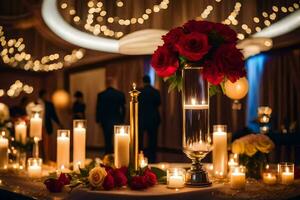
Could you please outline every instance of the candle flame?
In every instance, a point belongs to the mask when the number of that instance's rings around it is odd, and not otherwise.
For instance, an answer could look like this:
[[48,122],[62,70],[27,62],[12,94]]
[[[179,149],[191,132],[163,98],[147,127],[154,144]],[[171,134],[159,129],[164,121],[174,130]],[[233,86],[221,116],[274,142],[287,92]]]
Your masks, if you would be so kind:
[[132,87],[135,91],[136,88],[136,84],[137,83],[133,82]]
[[205,105],[206,103],[205,99],[204,101],[203,99],[201,102],[202,105]]
[[77,127],[78,128],[83,128],[83,124],[81,123],[79,123]]
[[267,169],[269,169],[269,165],[267,163],[266,168]]
[[4,138],[5,135],[5,131],[2,131],[1,134]]
[[34,116],[34,118],[39,118],[39,114],[37,113],[35,113]]
[[120,134],[125,134],[125,132],[124,127],[121,127],[120,130]]
[[285,172],[288,173],[289,173],[290,169],[289,171],[289,167],[285,167]]

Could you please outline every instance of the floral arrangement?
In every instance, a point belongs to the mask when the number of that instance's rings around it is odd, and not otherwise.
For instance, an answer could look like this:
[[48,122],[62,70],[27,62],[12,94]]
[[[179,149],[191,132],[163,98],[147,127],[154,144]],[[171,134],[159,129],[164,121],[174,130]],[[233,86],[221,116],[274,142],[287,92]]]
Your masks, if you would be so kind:
[[275,146],[273,142],[267,135],[261,134],[250,134],[235,140],[232,144],[232,152],[238,154],[239,154],[239,159],[241,164],[247,167],[247,176],[250,177],[258,179],[260,178],[262,169],[265,167],[266,161],[266,155],[271,152]]
[[226,25],[220,23],[216,23],[205,21],[190,20],[181,27],[174,28],[162,37],[164,44],[158,47],[154,54],[153,54],[151,63],[157,74],[159,76],[170,83],[169,90],[177,87],[180,91],[182,86],[181,70],[185,67],[190,66],[203,66],[203,78],[212,84],[210,88],[213,95],[219,88],[220,85],[223,90],[223,83],[228,79],[233,82],[246,75],[246,72],[244,66],[243,54],[236,48],[237,36],[236,32]]
[[93,162],[85,168],[80,168],[80,172],[65,173],[61,173],[58,179],[56,173],[50,175],[44,182],[47,188],[51,192],[61,192],[64,186],[67,186],[72,189],[80,185],[96,190],[111,190],[116,188],[120,188],[129,186],[133,190],[140,190],[148,188],[153,186],[165,176],[165,172],[157,168],[140,168],[137,172],[131,169],[126,167],[118,168],[114,168],[110,166],[101,164],[100,165]]

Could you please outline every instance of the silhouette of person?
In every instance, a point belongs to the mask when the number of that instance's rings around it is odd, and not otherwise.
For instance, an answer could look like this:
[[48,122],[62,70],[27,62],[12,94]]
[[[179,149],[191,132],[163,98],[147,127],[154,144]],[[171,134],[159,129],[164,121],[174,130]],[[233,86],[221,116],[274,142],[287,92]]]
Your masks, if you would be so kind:
[[144,143],[143,145],[145,131],[148,135],[148,148],[144,150],[144,151],[150,162],[156,162],[156,151],[157,145],[158,129],[160,124],[160,120],[159,107],[161,103],[160,99],[160,95],[159,91],[150,85],[150,78],[147,74],[143,78],[144,87],[140,90],[141,94],[139,96],[139,143],[140,149],[144,149]]
[[102,125],[103,133],[104,131],[105,147],[105,152],[106,154],[114,152],[113,151],[113,143],[114,125],[122,124],[124,123],[125,113],[125,96],[122,92],[117,90],[116,87],[116,81],[112,77],[108,77],[107,80],[107,85],[108,85],[107,89],[102,92],[98,94],[97,98],[96,115],[96,122]]
[[74,95],[75,99],[74,103],[73,104],[72,110],[73,114],[73,119],[85,119],[85,112],[86,106],[83,99],[83,93],[80,91],[76,91]]
[[43,128],[44,126],[43,133],[43,139],[44,159],[47,161],[52,160],[53,162],[56,158],[56,154],[54,150],[56,145],[56,136],[53,132],[53,126],[52,121],[53,121],[61,128],[62,126],[57,115],[54,105],[51,101],[47,100],[47,91],[45,90],[40,90],[39,93],[39,98],[36,102],[41,105],[43,109]]

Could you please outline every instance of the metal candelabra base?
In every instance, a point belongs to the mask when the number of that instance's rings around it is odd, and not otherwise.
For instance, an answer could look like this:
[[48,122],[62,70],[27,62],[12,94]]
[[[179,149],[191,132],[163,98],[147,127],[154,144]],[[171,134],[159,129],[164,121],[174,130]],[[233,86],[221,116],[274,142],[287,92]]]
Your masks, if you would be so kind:
[[192,187],[208,187],[212,185],[212,182],[209,180],[207,172],[203,169],[203,166],[200,161],[201,160],[195,159],[193,161],[192,159],[192,164],[191,168],[187,171],[186,176],[186,185]]

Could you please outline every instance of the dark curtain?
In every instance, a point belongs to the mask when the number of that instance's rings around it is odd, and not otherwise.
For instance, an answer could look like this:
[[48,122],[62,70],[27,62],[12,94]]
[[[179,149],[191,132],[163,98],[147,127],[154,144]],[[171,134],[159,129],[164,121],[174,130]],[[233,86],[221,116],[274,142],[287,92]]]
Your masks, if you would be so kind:
[[296,122],[296,129],[299,130],[300,116],[300,108],[299,104],[300,100],[300,49],[286,50],[278,50],[272,53],[267,54],[268,58],[265,64],[265,68],[264,73],[262,78],[261,95],[261,105],[266,105],[270,106],[273,110],[272,117],[272,126],[273,130],[281,131],[285,125],[287,129],[291,125]]

